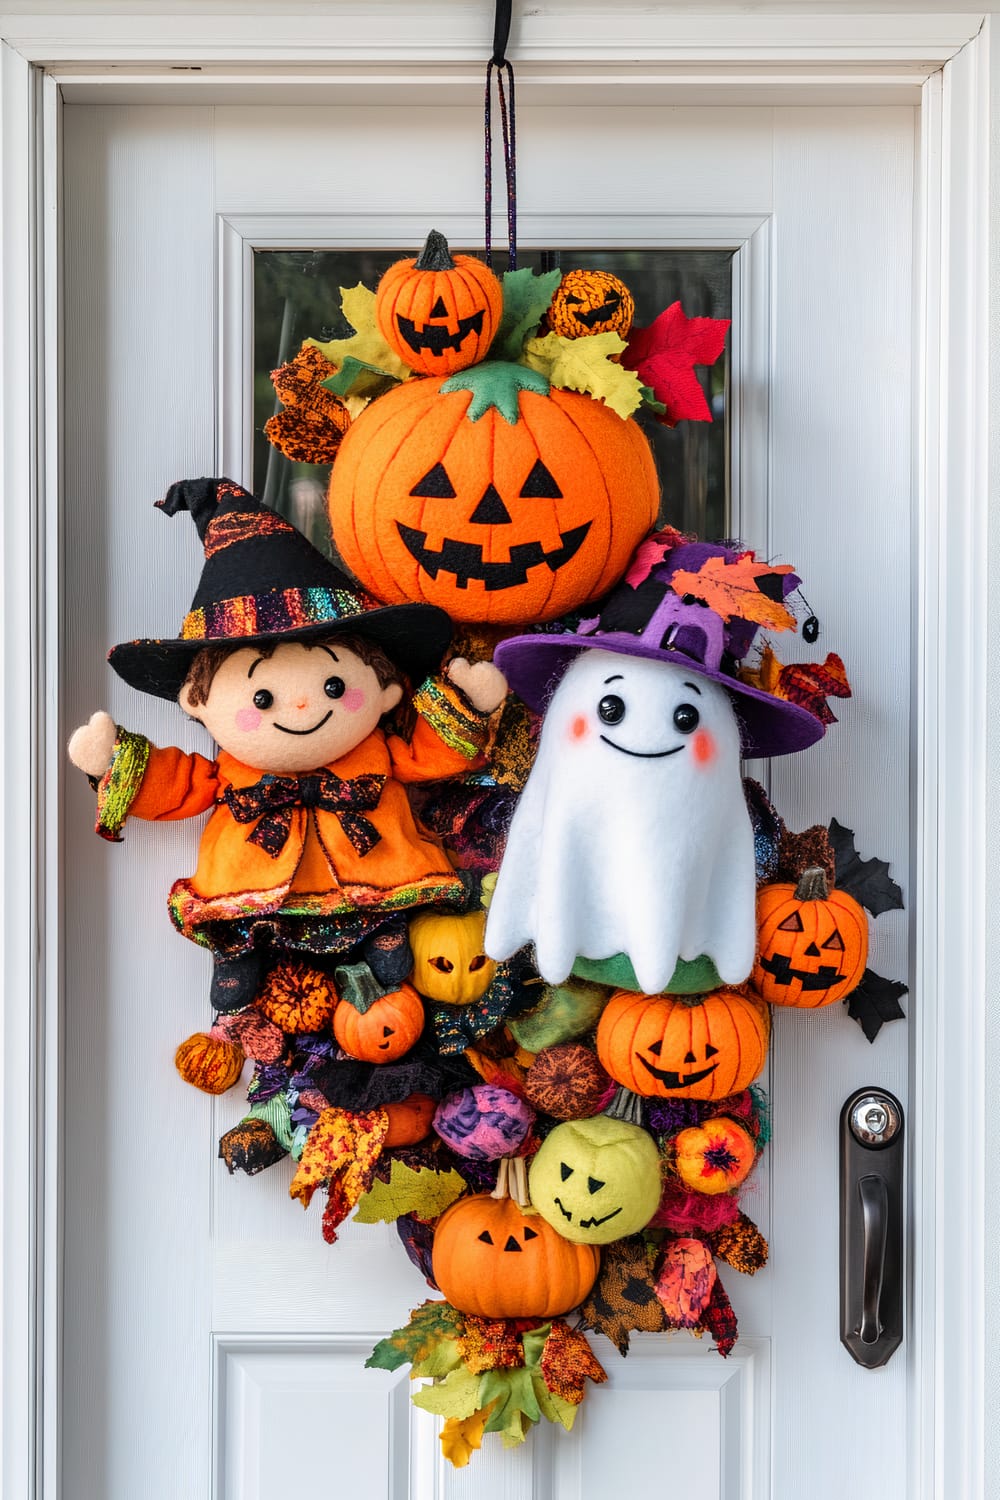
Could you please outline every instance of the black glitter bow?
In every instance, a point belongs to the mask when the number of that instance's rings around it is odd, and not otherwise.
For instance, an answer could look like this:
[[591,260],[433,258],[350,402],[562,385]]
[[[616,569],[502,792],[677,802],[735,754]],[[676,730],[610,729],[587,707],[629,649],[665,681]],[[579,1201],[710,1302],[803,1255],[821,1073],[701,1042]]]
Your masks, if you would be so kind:
[[247,823],[260,819],[247,841],[263,849],[274,859],[280,854],[289,836],[293,808],[321,809],[336,815],[345,834],[356,851],[364,857],[380,840],[381,834],[363,813],[377,808],[387,777],[370,773],[347,781],[327,771],[295,777],[265,776],[255,785],[244,788],[228,787],[223,799],[238,822]]

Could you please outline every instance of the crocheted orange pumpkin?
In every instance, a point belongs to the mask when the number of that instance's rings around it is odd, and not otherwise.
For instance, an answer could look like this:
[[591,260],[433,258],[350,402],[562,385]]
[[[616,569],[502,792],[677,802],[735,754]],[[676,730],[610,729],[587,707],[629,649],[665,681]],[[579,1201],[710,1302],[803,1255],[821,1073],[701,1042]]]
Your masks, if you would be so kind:
[[280,1026],[283,1032],[294,1034],[317,1032],[328,1023],[337,998],[335,988],[330,978],[302,960],[293,959],[279,963],[269,972],[259,999],[260,1006],[268,1018]]
[[502,308],[502,287],[493,272],[482,262],[472,256],[452,256],[444,235],[432,230],[419,257],[398,261],[383,274],[376,296],[376,316],[382,336],[397,355],[416,373],[445,376],[484,358],[499,324]]
[[868,960],[868,921],[862,906],[846,892],[829,888],[824,870],[815,867],[805,870],[797,885],[779,883],[763,886],[758,895],[758,957],[753,973],[753,983],[765,1000],[773,1004],[816,1009],[845,997],[859,985]]
[[714,1195],[732,1190],[745,1180],[755,1162],[755,1146],[749,1132],[732,1119],[717,1117],[680,1131],[674,1141],[674,1164],[677,1174],[687,1187],[699,1193]]
[[558,335],[570,339],[614,331],[623,339],[627,338],[634,316],[634,300],[628,288],[612,273],[596,270],[574,269],[565,273],[553,296],[547,316],[548,327]]
[[395,1061],[409,1051],[421,1034],[424,1023],[424,1010],[419,996],[411,984],[405,983],[398,989],[373,1002],[362,1012],[347,1000],[341,1000],[334,1008],[332,1026],[334,1037],[342,1049],[354,1058],[372,1063],[385,1063]]
[[479,910],[463,914],[440,914],[428,911],[412,919],[409,925],[409,937],[414,963],[411,980],[421,995],[440,1003],[457,1006],[470,1005],[480,999],[492,982],[496,967],[495,962],[487,957],[483,947],[486,917],[485,911]]
[[594,1245],[573,1243],[559,1235],[540,1215],[526,1215],[511,1198],[480,1194],[460,1199],[443,1214],[435,1229],[432,1264],[434,1279],[447,1301],[460,1311],[485,1318],[547,1318],[563,1314],[580,1304],[593,1286],[601,1258]]
[[213,1027],[208,1033],[195,1033],[179,1045],[175,1054],[175,1065],[182,1078],[193,1086],[211,1094],[222,1094],[239,1080],[246,1056],[239,1043],[231,1039],[219,1028]]
[[487,361],[446,379],[406,381],[374,402],[351,424],[332,472],[328,504],[335,543],[343,559],[368,590],[385,603],[431,602],[459,621],[508,623],[548,620],[603,593],[622,574],[636,545],[655,522],[659,497],[658,479],[647,440],[635,420],[624,420],[597,399],[554,387],[525,366]]
[[641,1096],[712,1100],[746,1088],[760,1073],[766,1059],[770,1027],[769,1011],[760,1000],[736,990],[721,988],[703,996],[649,996],[627,991],[615,992],[604,1011],[597,1032],[597,1053],[603,1067],[621,1084]]

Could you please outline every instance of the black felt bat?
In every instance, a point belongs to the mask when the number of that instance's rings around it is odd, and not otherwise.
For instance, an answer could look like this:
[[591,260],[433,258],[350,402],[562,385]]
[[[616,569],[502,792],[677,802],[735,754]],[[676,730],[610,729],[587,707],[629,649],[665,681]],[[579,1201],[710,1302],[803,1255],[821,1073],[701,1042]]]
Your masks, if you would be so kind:
[[829,835],[834,851],[836,866],[835,884],[837,888],[848,893],[874,916],[891,909],[903,909],[903,899],[900,887],[889,875],[889,863],[876,858],[862,860],[855,846],[853,831],[839,824],[835,818],[829,824]]
[[846,999],[849,1015],[860,1024],[869,1042],[873,1042],[885,1022],[904,1018],[904,1013],[898,1002],[901,995],[907,992],[907,986],[900,982],[887,979],[866,968],[858,986]]

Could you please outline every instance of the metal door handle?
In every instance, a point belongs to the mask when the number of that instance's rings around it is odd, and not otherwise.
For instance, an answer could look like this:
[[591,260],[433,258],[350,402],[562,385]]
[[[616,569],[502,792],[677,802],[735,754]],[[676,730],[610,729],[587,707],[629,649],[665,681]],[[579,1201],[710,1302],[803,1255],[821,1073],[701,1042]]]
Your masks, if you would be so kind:
[[856,1362],[870,1369],[884,1365],[901,1342],[903,1298],[902,1262],[903,1174],[903,1113],[898,1100],[883,1089],[871,1088],[858,1091],[845,1103],[841,1116],[841,1340]]
[[884,1332],[880,1317],[880,1306],[882,1294],[888,1222],[888,1192],[884,1178],[874,1175],[865,1175],[858,1184],[862,1210],[863,1230],[863,1278],[862,1319],[857,1330],[864,1345],[874,1345]]

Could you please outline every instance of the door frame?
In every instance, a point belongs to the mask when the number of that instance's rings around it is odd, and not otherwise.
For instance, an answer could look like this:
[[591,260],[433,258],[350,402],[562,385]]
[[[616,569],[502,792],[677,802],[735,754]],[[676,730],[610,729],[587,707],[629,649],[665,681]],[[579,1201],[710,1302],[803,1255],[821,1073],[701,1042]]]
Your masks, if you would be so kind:
[[[1000,1313],[986,1285],[986,1231],[1000,1208],[1000,1190],[987,1173],[989,1043],[1000,1044],[1000,995],[986,960],[1000,949],[986,898],[986,873],[998,863],[1000,836],[990,825],[989,772],[1000,764],[990,725],[1000,721],[1000,690],[988,673],[988,642],[1000,632],[1000,611],[988,615],[989,491],[1000,479],[1000,459],[989,460],[990,417],[996,413],[1000,354],[989,355],[988,330],[1000,313],[1000,236],[988,233],[998,219],[1000,153],[989,124],[1000,117],[1000,26],[982,14],[840,15],[712,16],[692,2],[650,13],[625,5],[608,18],[572,0],[554,0],[523,21],[512,48],[522,98],[602,97],[704,103],[921,102],[917,224],[915,475],[914,727],[911,754],[917,837],[910,887],[915,918],[909,1024],[915,1031],[910,1115],[913,1421],[909,1493],[921,1500],[984,1496],[987,1323]],[[336,89],[449,90],[456,99],[480,89],[492,6],[433,0],[419,7],[381,0],[351,11],[337,0],[294,17],[276,0],[217,0],[209,17],[167,0],[153,14],[141,0],[52,4],[39,16],[31,0],[13,0],[13,14],[0,14],[0,436],[5,501],[0,526],[5,651],[0,659],[4,735],[0,753],[5,799],[0,875],[3,921],[0,1277],[2,1492],[40,1500],[59,1500],[62,1106],[61,806],[64,764],[59,706],[62,478],[60,128],[63,99],[289,102]],[[13,651],[26,640],[28,668]]]

